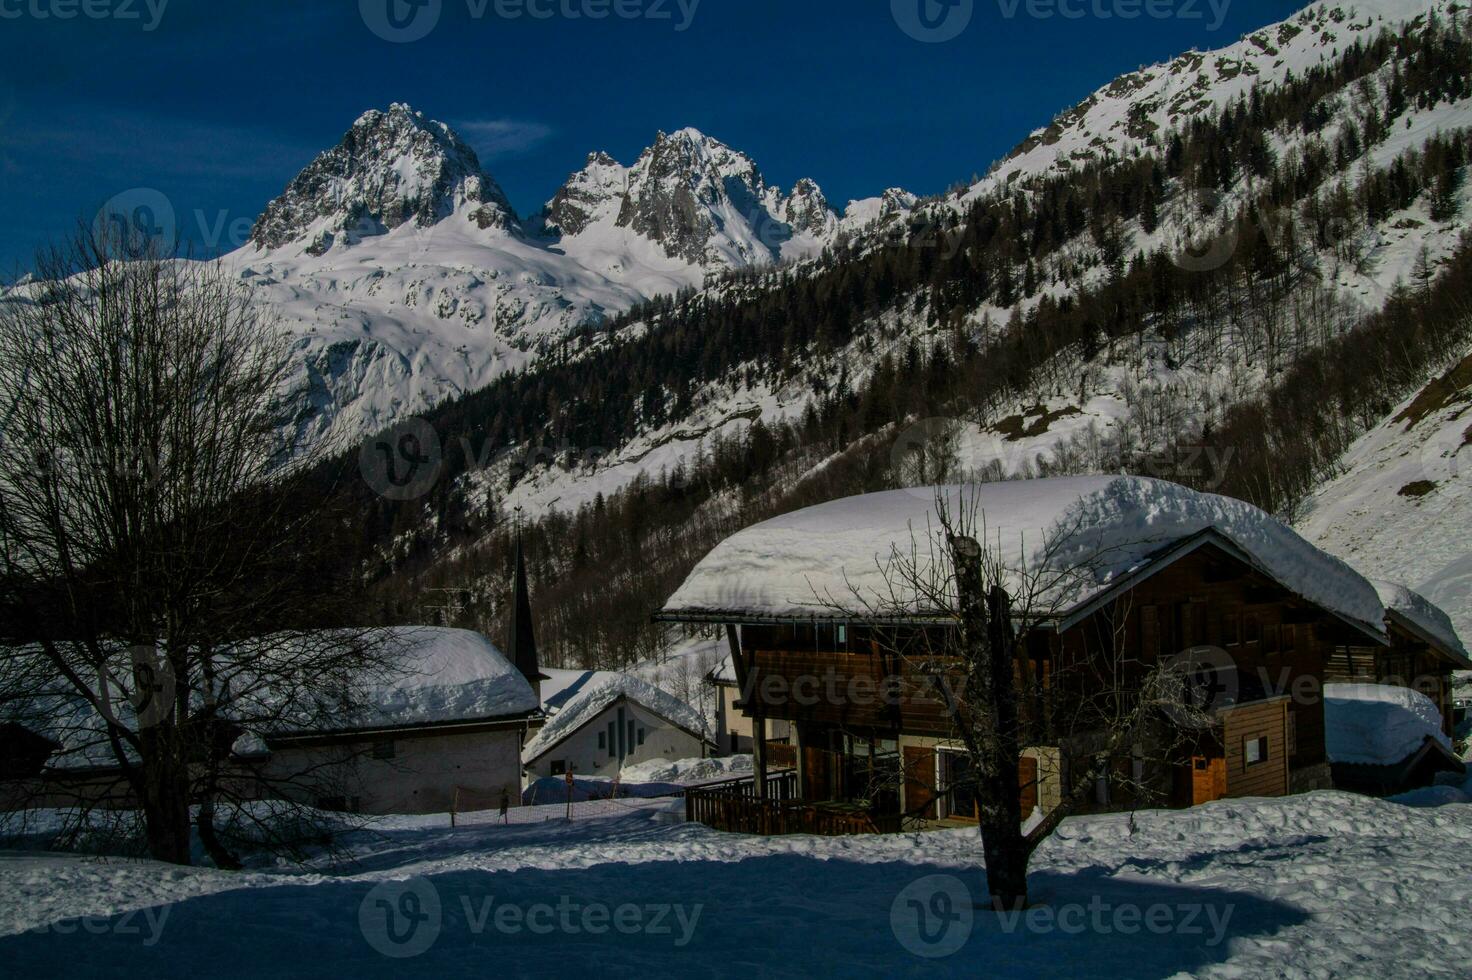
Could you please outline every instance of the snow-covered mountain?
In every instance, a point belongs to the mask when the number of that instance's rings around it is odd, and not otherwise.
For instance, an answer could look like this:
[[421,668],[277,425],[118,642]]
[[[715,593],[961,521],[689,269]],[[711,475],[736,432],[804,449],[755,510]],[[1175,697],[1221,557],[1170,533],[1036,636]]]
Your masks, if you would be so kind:
[[498,185],[482,171],[475,153],[445,124],[426,120],[404,104],[393,104],[387,112],[372,110],[360,116],[339,144],[318,157],[289,183],[284,192],[269,204],[253,228],[250,240],[259,250],[278,250],[298,245],[309,255],[320,256],[335,246],[344,249],[409,223],[422,230],[461,212],[480,229],[517,229],[516,216]]
[[1088,162],[1109,158],[1125,158],[1159,148],[1160,137],[1196,118],[1216,114],[1259,84],[1268,85],[1332,63],[1353,43],[1373,41],[1384,29],[1396,29],[1437,9],[1450,10],[1444,0],[1322,0],[1308,5],[1292,17],[1250,33],[1233,44],[1211,51],[1191,51],[1165,62],[1122,75],[1032,133],[962,196],[970,200],[992,189],[1029,176],[1068,172]]
[[663,134],[627,168],[599,152],[572,175],[535,220],[522,222],[472,149],[449,128],[402,104],[362,114],[337,145],[315,158],[261,214],[246,245],[225,259],[298,338],[302,367],[293,392],[296,427],[303,438],[353,440],[533,363],[567,337],[647,299],[699,286],[723,271],[804,258],[915,200],[900,193],[852,205],[848,219],[834,214],[814,181],[800,180],[790,194],[767,184],[750,158],[692,129]]
[[[1472,218],[1472,187],[1456,173],[1427,164],[1466,151],[1472,130],[1472,87],[1437,82],[1439,66],[1468,63],[1454,26],[1466,16],[1457,0],[1372,0],[1367,3],[1317,3],[1216,53],[1196,53],[1126,76],[1027,140],[979,182],[943,198],[919,200],[898,190],[852,206],[836,224],[845,246],[832,261],[799,262],[790,275],[716,281],[669,313],[631,322],[576,351],[573,361],[597,362],[623,342],[657,344],[661,331],[684,331],[673,344],[697,343],[706,321],[736,330],[748,299],[753,323],[803,310],[838,323],[842,341],[773,350],[752,338],[725,367],[663,372],[663,405],[648,391],[617,434],[594,433],[595,455],[539,449],[457,475],[471,531],[446,533],[432,518],[382,551],[386,568],[413,552],[419,567],[407,574],[463,583],[475,547],[495,548],[504,514],[594,511],[626,489],[691,471],[740,454],[758,428],[789,447],[768,474],[744,480],[739,500],[756,502],[749,512],[719,489],[685,525],[651,527],[665,549],[657,562],[638,549],[627,565],[599,565],[598,590],[617,580],[633,606],[683,575],[686,555],[668,542],[704,541],[724,522],[767,517],[787,499],[870,489],[850,476],[908,486],[900,457],[908,441],[939,442],[956,460],[949,478],[1132,472],[1191,481],[1171,466],[1205,468],[1196,481],[1242,471],[1228,455],[1155,467],[1154,454],[1206,442],[1233,411],[1270,391],[1283,371],[1358,325],[1397,290],[1436,274],[1459,250]],[[964,363],[961,342],[980,350],[999,340],[1036,346],[1025,375],[980,398],[923,396],[892,417],[895,390],[865,391],[906,364],[899,386],[925,384],[927,357]],[[630,229],[619,224],[631,170],[600,156],[570,181],[543,219],[563,230]],[[1369,573],[1428,588],[1458,580],[1461,554],[1446,537],[1423,552],[1437,567],[1364,566]],[[531,423],[555,432],[579,429],[572,415],[554,406],[529,412]],[[1371,532],[1375,510],[1365,505],[1343,525],[1346,543]],[[1151,199],[1151,207],[1101,207],[1103,193]],[[1158,276],[1182,294],[1162,307],[1146,284]],[[1199,261],[1189,247],[1204,239],[1219,246],[1219,265]],[[1064,319],[1070,306],[1095,318],[1092,338]],[[1269,284],[1243,258],[1253,248],[1274,271]],[[964,365],[975,388],[990,389],[985,363]],[[851,392],[869,416],[845,412],[834,391]],[[1203,173],[1210,153],[1232,156],[1233,167]],[[1352,561],[1358,557],[1316,530],[1310,536]],[[1462,623],[1472,607],[1436,592]],[[571,594],[577,569],[559,568],[560,587]],[[895,215],[913,232],[933,238],[895,236]],[[1171,164],[1172,148],[1183,143],[1194,155]],[[888,300],[866,291],[889,280]],[[1260,155],[1256,168],[1246,155],[1247,137]],[[840,414],[837,431],[814,418]],[[1214,288],[1197,291],[1230,261]],[[904,268],[937,270],[905,279]]]
[[671,134],[660,133],[633,165],[625,167],[604,153],[591,153],[585,167],[571,175],[542,214],[543,230],[560,238],[560,245],[572,255],[586,255],[631,236],[658,244],[670,258],[708,269],[735,268],[808,257],[831,242],[840,222],[815,182],[804,178],[788,193],[767,184],[750,157],[688,127]]

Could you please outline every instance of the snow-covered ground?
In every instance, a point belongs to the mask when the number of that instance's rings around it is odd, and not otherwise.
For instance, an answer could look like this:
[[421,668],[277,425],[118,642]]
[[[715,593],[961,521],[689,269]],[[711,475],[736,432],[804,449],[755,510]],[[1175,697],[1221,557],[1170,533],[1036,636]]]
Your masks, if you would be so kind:
[[1020,918],[1000,918],[969,906],[984,893],[979,846],[973,830],[849,838],[752,838],[665,822],[647,808],[595,820],[449,829],[431,818],[388,818],[346,840],[348,861],[302,870],[238,873],[20,852],[0,853],[0,964],[13,976],[466,976],[558,976],[596,969],[601,975],[894,976],[1467,976],[1472,954],[1466,911],[1472,901],[1472,808],[1465,793],[1445,788],[1417,799],[1458,801],[1418,807],[1329,792],[1275,800],[1225,801],[1186,811],[1072,819],[1037,853],[1030,881],[1035,909]]

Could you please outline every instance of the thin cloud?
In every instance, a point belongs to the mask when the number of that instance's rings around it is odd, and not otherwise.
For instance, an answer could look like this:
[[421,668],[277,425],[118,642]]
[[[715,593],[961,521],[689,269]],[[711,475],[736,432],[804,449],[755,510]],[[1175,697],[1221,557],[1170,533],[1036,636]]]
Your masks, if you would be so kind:
[[550,137],[554,131],[550,126],[537,122],[502,118],[498,119],[466,120],[454,123],[453,127],[476,151],[483,160],[491,160],[513,156],[530,151]]
[[128,165],[170,175],[197,177],[259,177],[261,173],[304,166],[318,150],[303,143],[281,139],[259,129],[100,110],[52,120],[49,124],[23,128],[15,127],[0,135],[0,153],[22,160],[40,153],[50,158],[90,164]]

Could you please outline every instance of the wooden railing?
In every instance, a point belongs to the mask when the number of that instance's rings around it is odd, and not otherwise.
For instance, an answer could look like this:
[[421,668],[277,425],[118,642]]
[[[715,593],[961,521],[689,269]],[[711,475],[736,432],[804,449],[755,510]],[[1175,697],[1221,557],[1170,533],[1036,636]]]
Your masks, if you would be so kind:
[[762,835],[809,834],[827,836],[897,832],[900,828],[900,815],[876,815],[864,809],[804,802],[798,799],[797,773],[793,769],[767,775],[767,799],[757,797],[754,776],[689,788],[685,792],[687,821],[702,823],[717,830]]

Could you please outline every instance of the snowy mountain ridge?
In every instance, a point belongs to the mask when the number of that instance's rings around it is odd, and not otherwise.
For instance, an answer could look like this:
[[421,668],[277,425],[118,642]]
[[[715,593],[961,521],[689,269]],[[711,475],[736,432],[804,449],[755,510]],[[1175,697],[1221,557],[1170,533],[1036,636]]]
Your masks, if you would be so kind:
[[901,192],[851,206],[849,218],[834,215],[815,181],[800,180],[790,195],[766,183],[751,158],[691,128],[663,134],[629,168],[595,152],[534,219],[523,223],[470,147],[449,127],[403,104],[362,114],[337,145],[319,155],[264,209],[246,245],[224,259],[296,338],[301,365],[292,394],[296,434],[308,443],[327,438],[350,442],[533,363],[569,337],[649,298],[698,287],[725,271],[798,260],[818,254],[842,235],[901,213],[914,198]]

